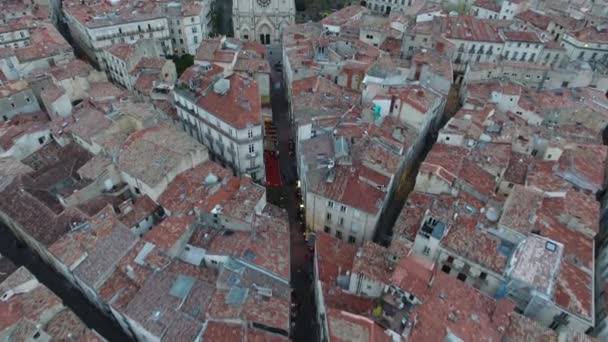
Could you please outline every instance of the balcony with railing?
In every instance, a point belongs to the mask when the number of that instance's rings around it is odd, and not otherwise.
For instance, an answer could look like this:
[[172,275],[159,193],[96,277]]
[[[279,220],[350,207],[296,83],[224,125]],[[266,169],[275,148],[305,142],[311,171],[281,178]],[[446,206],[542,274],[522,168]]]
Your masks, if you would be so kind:
[[254,165],[256,166],[251,166],[246,168],[246,172],[254,172],[260,169],[261,167],[261,165]]
[[236,155],[236,151],[232,145],[231,145],[227,148],[227,152],[232,156],[232,159],[234,159]]
[[147,27],[143,29],[139,30],[132,30],[120,32],[116,32],[108,34],[99,35],[95,36],[96,41],[97,40],[104,40],[123,37],[149,33],[159,32],[162,31],[167,30],[167,28],[163,26],[159,26],[161,27],[151,27],[149,28]]

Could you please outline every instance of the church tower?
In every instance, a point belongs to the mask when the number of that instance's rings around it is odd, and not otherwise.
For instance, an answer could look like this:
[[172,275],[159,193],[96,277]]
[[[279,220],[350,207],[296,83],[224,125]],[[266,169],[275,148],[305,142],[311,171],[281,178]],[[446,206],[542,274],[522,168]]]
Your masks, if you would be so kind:
[[232,15],[235,38],[252,41],[257,41],[265,45],[275,45],[280,43],[282,29],[287,26],[295,23],[295,0],[233,0],[233,11]]

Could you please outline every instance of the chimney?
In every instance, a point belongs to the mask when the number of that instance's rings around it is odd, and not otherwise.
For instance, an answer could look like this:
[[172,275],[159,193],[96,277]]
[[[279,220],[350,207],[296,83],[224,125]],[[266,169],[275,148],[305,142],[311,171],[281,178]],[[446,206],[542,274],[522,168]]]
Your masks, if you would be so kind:
[[127,265],[126,268],[126,273],[127,277],[133,281],[137,281],[137,277],[134,272],[133,268],[129,265]]

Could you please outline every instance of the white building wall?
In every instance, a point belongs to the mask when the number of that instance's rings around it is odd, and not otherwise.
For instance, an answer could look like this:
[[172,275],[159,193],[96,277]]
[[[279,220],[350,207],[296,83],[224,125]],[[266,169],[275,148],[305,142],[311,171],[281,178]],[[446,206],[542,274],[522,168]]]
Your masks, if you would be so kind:
[[[369,214],[362,211],[328,199],[308,190],[304,195],[305,201],[306,225],[313,231],[324,231],[333,236],[338,237],[345,241],[360,245],[365,241],[371,241],[377,221],[378,215]],[[327,218],[329,213],[332,218]]]
[[[225,161],[231,163],[237,172],[241,174],[249,174],[256,181],[265,180],[265,169],[263,157],[264,148],[263,145],[263,133],[262,124],[243,129],[238,129],[224,122],[212,114],[199,107],[189,99],[175,92],[174,97],[175,102],[181,104],[177,108],[178,115],[183,121],[188,122],[195,128],[191,131],[185,130],[210,149],[214,154],[219,156]],[[253,152],[250,152],[252,147]]]
[[16,140],[11,148],[5,151],[0,150],[0,158],[11,157],[17,160],[20,160],[41,148],[43,146],[49,141],[51,140],[50,135],[50,129],[46,129],[27,134],[21,136]]
[[368,278],[364,276],[360,275],[356,273],[352,273],[350,279],[349,287],[349,291],[360,296],[375,298],[377,298],[381,296],[386,285],[382,283]]
[[524,62],[537,63],[541,58],[543,47],[542,43],[523,42],[513,41],[505,42],[505,46],[502,53],[503,58],[508,60]]
[[32,90],[28,88],[16,93],[9,97],[4,97],[0,98],[0,118],[2,121],[6,121],[10,119],[14,116],[23,113],[31,113],[36,112],[41,110],[40,106]]
[[452,189],[451,184],[433,174],[429,173],[419,172],[416,178],[415,191],[438,195],[444,193],[448,194],[452,193]]
[[565,34],[562,39],[561,45],[566,50],[565,54],[572,60],[593,61],[604,61],[608,60],[608,43],[588,43],[580,41],[570,34]]

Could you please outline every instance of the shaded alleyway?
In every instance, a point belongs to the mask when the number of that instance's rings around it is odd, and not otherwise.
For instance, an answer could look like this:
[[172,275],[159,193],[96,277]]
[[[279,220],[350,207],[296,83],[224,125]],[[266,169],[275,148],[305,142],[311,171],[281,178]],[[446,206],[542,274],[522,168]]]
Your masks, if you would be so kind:
[[277,128],[279,153],[279,160],[282,179],[282,187],[277,190],[281,199],[279,204],[288,211],[291,233],[291,282],[294,292],[293,304],[295,302],[295,326],[292,332],[292,341],[314,341],[316,337],[315,319],[314,296],[312,289],[312,263],[308,246],[303,235],[304,227],[298,216],[300,201],[296,188],[297,180],[297,173],[295,165],[295,158],[289,154],[289,144],[292,132],[288,117],[288,102],[281,83],[281,73],[274,70],[275,63],[271,62],[273,69],[271,77],[273,122]]
[[62,276],[56,273],[48,266],[39,259],[27,246],[16,239],[11,231],[0,221],[0,254],[8,258],[17,266],[25,266],[38,280],[52,291],[52,292],[63,300],[63,304],[69,308],[90,328],[96,331],[109,341],[131,341],[132,339],[126,335],[117,322],[104,312],[88,301],[86,297],[76,289],[66,282]]

